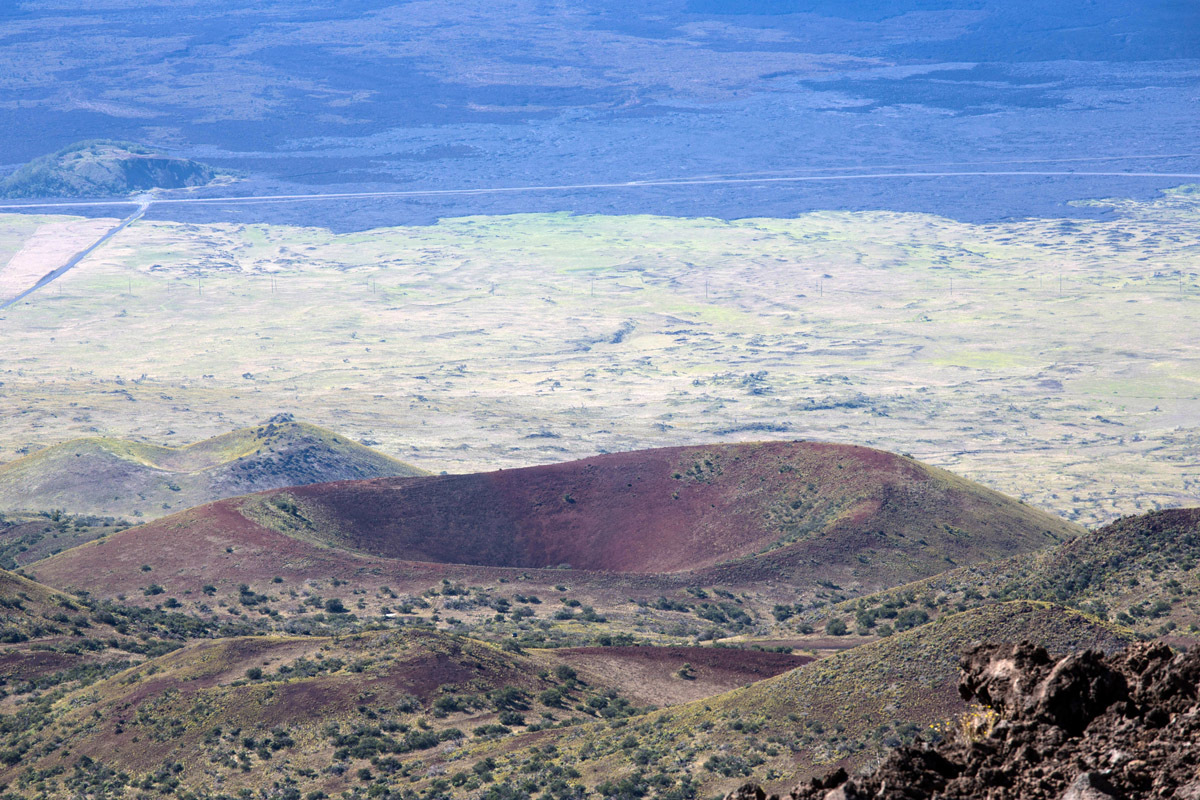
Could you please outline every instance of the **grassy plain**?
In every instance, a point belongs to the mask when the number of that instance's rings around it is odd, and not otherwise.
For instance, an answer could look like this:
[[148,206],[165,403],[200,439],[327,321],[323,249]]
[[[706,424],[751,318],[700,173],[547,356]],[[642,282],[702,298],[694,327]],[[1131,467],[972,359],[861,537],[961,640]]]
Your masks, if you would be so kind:
[[[917,214],[820,212],[789,219],[722,220],[547,214],[449,219],[427,227],[386,228],[341,235],[315,228],[138,221],[58,281],[0,317],[0,461],[77,436],[116,436],[171,446],[245,427],[281,410],[341,432],[427,470],[456,472],[529,465],[641,447],[770,438],[832,439],[908,453],[1085,524],[1197,500],[1194,454],[1200,441],[1200,370],[1194,338],[1200,303],[1195,261],[1200,193],[1182,188],[1150,203],[1112,201],[1113,217],[1100,221],[1036,219],[977,225]],[[0,217],[5,256],[37,231],[25,216]]]

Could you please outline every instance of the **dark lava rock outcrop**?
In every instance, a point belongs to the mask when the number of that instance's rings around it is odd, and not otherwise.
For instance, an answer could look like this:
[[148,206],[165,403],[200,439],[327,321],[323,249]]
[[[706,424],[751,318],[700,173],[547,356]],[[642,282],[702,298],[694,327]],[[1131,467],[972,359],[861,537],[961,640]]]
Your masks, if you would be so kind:
[[[1200,799],[1200,647],[1179,655],[1162,643],[1144,643],[1109,657],[1093,650],[1056,659],[1039,647],[1024,642],[1017,645],[983,645],[964,657],[959,690],[965,699],[975,699],[995,714],[980,713],[953,738],[935,746],[920,744],[898,748],[868,777],[851,777],[841,770],[792,790],[792,800],[892,800],[925,798],[1009,800],[1133,800],[1137,798]],[[760,788],[748,784],[729,796],[735,800],[765,800]]]

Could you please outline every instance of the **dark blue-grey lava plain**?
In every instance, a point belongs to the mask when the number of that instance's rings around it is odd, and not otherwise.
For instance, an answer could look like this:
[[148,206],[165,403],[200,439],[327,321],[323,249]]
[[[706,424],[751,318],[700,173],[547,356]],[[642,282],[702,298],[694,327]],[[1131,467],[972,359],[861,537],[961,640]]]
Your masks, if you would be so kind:
[[[151,215],[197,220],[230,219],[362,228],[470,214],[555,210],[724,217],[789,216],[812,209],[883,209],[930,212],[967,220],[1096,213],[1067,205],[1071,200],[1108,196],[1149,196],[1200,171],[1200,6],[1192,0],[773,0],[489,0],[485,2],[341,0],[94,0],[85,11],[63,0],[19,0],[0,9],[0,163],[7,169],[81,139],[128,139],[239,172],[247,179],[220,191],[240,194],[583,187],[234,206],[156,206]],[[678,185],[595,186],[701,177]]]

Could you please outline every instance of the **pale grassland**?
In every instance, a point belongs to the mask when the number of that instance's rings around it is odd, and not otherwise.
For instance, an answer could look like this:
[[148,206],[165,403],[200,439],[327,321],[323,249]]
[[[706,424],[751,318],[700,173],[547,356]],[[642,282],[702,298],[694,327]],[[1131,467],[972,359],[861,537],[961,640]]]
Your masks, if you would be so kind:
[[[1199,405],[1200,193],[1181,189],[1151,203],[1118,202],[1119,213],[1103,221],[1026,220],[978,226],[917,214],[822,212],[791,219],[719,220],[553,214],[451,219],[429,227],[387,228],[340,236],[321,229],[138,221],[53,285],[0,318],[0,461],[70,437],[99,434],[177,445],[249,425],[281,410],[373,444],[389,454],[429,470],[464,471],[545,463],[607,451],[718,440],[810,438],[866,444],[913,455],[1087,524],[1161,506],[1196,504]],[[16,253],[36,228],[25,216],[0,216],[0,258]]]

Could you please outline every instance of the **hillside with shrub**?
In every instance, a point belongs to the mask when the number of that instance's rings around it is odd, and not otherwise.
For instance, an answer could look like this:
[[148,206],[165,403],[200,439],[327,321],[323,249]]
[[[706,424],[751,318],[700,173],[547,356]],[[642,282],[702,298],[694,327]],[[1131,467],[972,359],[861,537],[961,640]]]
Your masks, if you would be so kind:
[[912,627],[940,615],[1017,599],[1051,602],[1067,605],[1148,636],[1196,636],[1200,630],[1200,508],[1166,510],[1127,517],[1052,548],[962,568],[835,606],[833,610],[811,612],[810,623],[822,627],[830,624],[869,636]]
[[179,448],[108,438],[77,439],[53,446],[0,466],[0,509],[35,511],[57,510],[66,513],[148,520],[218,499],[269,489],[338,480],[423,475],[424,471],[396,460],[331,431],[296,420],[285,413],[254,427],[237,430]]

